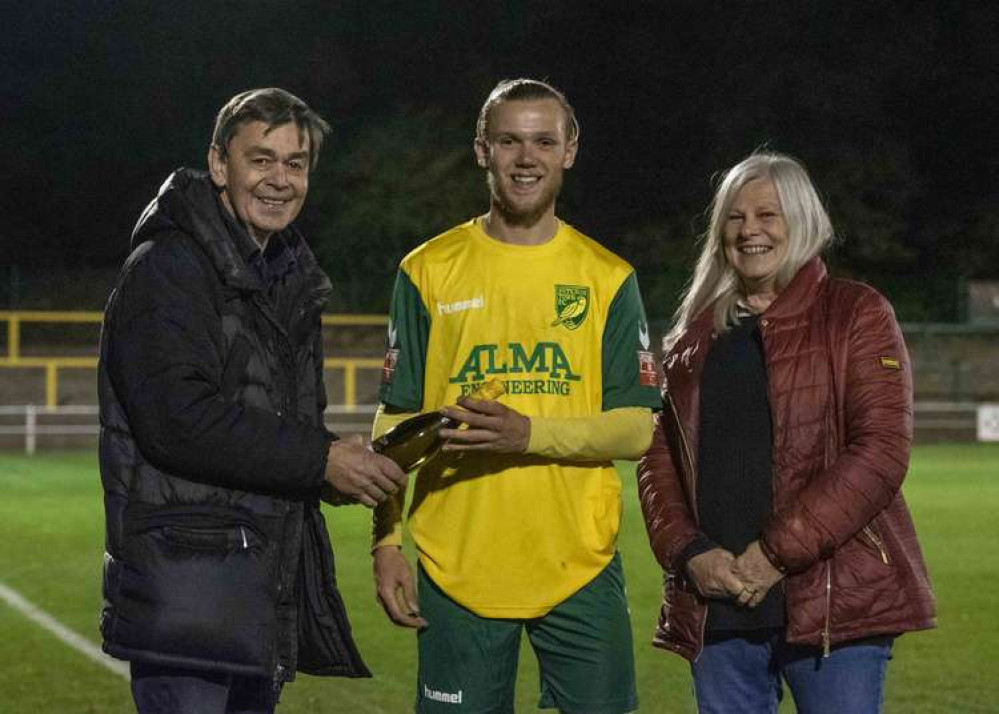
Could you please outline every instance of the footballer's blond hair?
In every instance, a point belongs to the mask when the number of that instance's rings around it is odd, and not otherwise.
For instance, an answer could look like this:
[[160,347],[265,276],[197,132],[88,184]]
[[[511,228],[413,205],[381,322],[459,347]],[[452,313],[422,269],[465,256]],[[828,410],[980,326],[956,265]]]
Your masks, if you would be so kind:
[[546,82],[527,78],[501,80],[490,93],[480,110],[476,126],[475,143],[485,144],[487,142],[492,109],[497,105],[506,101],[533,101],[551,99],[556,101],[562,109],[565,121],[566,143],[579,142],[581,129],[573,108],[562,92]]

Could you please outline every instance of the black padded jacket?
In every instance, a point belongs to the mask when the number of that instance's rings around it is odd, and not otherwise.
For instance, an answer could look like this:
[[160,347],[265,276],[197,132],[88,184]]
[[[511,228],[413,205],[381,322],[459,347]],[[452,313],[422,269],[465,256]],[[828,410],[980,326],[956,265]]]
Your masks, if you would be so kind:
[[320,313],[332,287],[299,233],[292,227],[280,233],[295,260],[295,269],[286,278],[291,307],[279,317],[265,296],[262,283],[240,254],[208,174],[181,169],[169,177],[140,219],[132,236],[132,249],[107,306],[99,362],[100,458],[106,517],[106,537],[101,624],[105,652],[125,660],[292,680],[296,671],[338,676],[370,676],[353,642],[344,606],[336,585],[332,551],[318,500],[331,435],[322,424],[325,405]]

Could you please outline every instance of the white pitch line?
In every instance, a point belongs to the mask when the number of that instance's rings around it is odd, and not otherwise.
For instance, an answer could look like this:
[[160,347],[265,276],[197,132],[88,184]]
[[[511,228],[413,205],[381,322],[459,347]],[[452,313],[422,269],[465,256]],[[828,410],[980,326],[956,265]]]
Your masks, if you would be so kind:
[[129,679],[130,675],[129,667],[127,663],[111,658],[93,643],[63,625],[50,615],[33,604],[16,591],[0,582],[0,596],[8,605],[39,625],[70,647],[76,650],[88,658],[120,676]]

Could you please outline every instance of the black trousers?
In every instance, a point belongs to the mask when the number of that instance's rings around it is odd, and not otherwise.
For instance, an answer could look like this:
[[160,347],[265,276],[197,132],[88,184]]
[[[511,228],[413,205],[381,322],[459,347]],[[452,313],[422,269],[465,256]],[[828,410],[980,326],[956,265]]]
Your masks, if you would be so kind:
[[137,663],[131,663],[131,687],[138,714],[272,714],[279,699],[280,686],[276,689],[273,681],[265,677],[250,677],[223,673],[184,669]]

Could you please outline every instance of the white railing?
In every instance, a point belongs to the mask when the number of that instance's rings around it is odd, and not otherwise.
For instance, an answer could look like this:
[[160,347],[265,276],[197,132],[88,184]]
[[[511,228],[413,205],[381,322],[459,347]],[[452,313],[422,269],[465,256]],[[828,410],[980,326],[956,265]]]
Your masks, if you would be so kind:
[[973,402],[921,401],[914,404],[914,414],[917,428],[925,429],[965,431],[969,430],[974,431],[976,426],[976,413],[980,404]]
[[[25,453],[34,454],[38,446],[39,437],[96,435],[100,432],[97,420],[98,406],[65,406],[51,407],[32,405],[0,406],[0,436],[23,436]],[[967,438],[973,435],[980,441],[999,441],[999,405],[967,402],[921,401],[914,404],[916,428]],[[337,405],[328,405],[325,415],[327,426],[337,433],[368,433],[377,405]],[[93,417],[85,423],[69,423],[57,420],[63,417]]]
[[[100,428],[96,418],[99,411],[97,406],[70,405],[53,407],[33,405],[0,406],[0,436],[24,436],[24,451],[30,455],[36,452],[40,436],[97,436]],[[331,405],[326,408],[325,417],[327,426],[337,433],[366,433],[370,430],[371,424],[377,405]],[[86,423],[48,422],[48,417],[95,417]],[[344,417],[356,416],[354,421],[344,421]]]
[[0,435],[23,435],[25,452],[30,455],[35,453],[39,435],[97,435],[100,426],[96,423],[76,424],[57,423],[53,424],[39,423],[39,417],[56,416],[96,416],[99,409],[95,406],[70,406],[52,407],[32,405],[21,406],[0,406],[0,417],[23,417],[23,422],[19,424],[0,424]]

